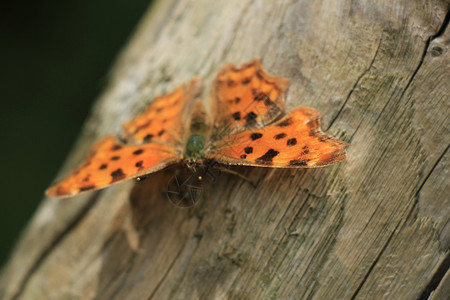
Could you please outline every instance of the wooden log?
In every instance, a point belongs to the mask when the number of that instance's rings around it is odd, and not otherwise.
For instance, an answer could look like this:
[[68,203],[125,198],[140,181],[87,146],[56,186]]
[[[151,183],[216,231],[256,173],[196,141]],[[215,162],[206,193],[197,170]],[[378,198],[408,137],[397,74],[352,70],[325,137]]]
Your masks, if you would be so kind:
[[221,1],[161,0],[152,5],[134,36],[112,70],[109,85],[94,107],[81,137],[61,173],[80,162],[92,142],[101,135],[118,133],[121,124],[143,109],[150,100],[197,75],[203,76],[207,91],[220,66],[230,62],[239,64],[260,56],[270,73],[291,79],[287,99],[288,109],[302,104],[318,109],[323,114],[323,127],[328,133],[351,143],[346,161],[328,168],[305,170],[275,170],[252,168],[239,168],[245,175],[258,180],[256,189],[238,177],[223,174],[214,185],[204,187],[204,199],[191,209],[181,209],[172,205],[163,194],[170,174],[161,171],[139,185],[131,181],[102,190],[63,200],[46,198],[22,235],[0,277],[0,299],[368,299],[443,299],[448,296],[450,255],[449,184],[448,180],[450,40],[448,1],[379,0],[375,1],[261,1],[240,0]]

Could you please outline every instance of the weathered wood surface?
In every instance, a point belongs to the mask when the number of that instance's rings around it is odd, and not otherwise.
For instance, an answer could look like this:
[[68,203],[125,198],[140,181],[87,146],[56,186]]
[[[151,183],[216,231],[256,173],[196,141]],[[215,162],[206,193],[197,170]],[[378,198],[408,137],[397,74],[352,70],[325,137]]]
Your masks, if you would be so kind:
[[161,0],[150,9],[137,32],[112,71],[110,85],[98,101],[78,143],[63,170],[68,170],[81,160],[93,140],[103,135],[118,132],[121,123],[129,119],[154,97],[197,75],[204,77],[207,87],[220,67],[226,63],[242,63],[261,56],[270,73],[292,79],[287,98],[288,107],[307,105],[319,109],[323,115],[323,128],[329,133],[350,142],[347,161],[329,168],[294,171],[290,170],[242,169],[247,176],[259,179],[256,190],[237,177],[223,175],[212,188],[205,188],[205,199],[192,209],[180,209],[172,206],[162,193],[168,178],[163,172],[138,185],[130,182],[65,200],[45,199],[18,243],[0,278],[0,299],[7,299],[383,299],[443,299],[449,295],[450,195],[448,178],[450,41],[448,22],[449,3],[445,1],[380,0],[376,1],[255,1]]

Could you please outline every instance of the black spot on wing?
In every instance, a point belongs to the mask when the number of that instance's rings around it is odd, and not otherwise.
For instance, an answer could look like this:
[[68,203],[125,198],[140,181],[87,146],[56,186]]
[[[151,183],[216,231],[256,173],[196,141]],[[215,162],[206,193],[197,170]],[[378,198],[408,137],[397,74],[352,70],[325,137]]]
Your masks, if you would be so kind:
[[112,161],[115,161],[120,159],[120,156],[114,156],[110,158]]
[[308,160],[306,159],[301,159],[297,160],[291,160],[289,163],[290,166],[307,166],[307,164]]
[[91,190],[95,188],[95,185],[91,185],[87,186],[84,186],[79,188],[80,193],[81,192]]
[[241,98],[240,97],[236,97],[235,100],[234,100],[237,105],[241,100]]
[[245,85],[251,82],[251,78],[244,78],[243,82],[242,80],[242,85]]
[[343,152],[342,148],[341,150],[337,150],[330,154],[329,157],[325,158],[315,164],[318,166],[322,166],[331,164],[335,162],[339,158],[346,154],[344,153]]
[[293,146],[297,144],[297,142],[296,138],[292,138],[288,140],[287,141],[287,146]]
[[249,125],[254,124],[256,120],[257,116],[253,111],[251,112],[249,112],[245,117],[246,123]]
[[245,154],[243,154],[239,157],[242,159],[246,159],[247,155]]
[[112,172],[111,173],[112,181],[110,182],[114,182],[124,179],[126,176],[123,172],[121,168],[120,168]]
[[165,132],[164,128],[163,130],[162,130],[158,132],[158,136],[162,136]]
[[286,135],[285,133],[281,133],[276,135],[275,134],[274,139],[278,140],[283,138],[287,136]]
[[113,151],[114,151],[118,150],[122,148],[122,146],[118,144],[116,144],[110,149]]
[[293,124],[293,122],[291,118],[287,118],[289,119],[286,119],[276,124],[276,126],[281,127],[285,127],[289,126]]
[[239,121],[241,119],[241,115],[240,112],[236,112],[232,114],[232,116],[234,120]]
[[143,164],[143,161],[139,161],[135,163],[135,166],[138,168],[142,168]]
[[264,164],[272,164],[273,160],[273,158],[277,156],[279,153],[279,152],[273,149],[269,149],[265,154],[255,160],[256,162]]
[[264,101],[265,106],[270,106],[274,104],[273,100],[272,102],[270,98],[270,97],[266,94],[262,92],[255,92],[253,93],[257,95],[254,96],[254,101],[259,101],[257,102]]
[[244,150],[246,154],[251,154],[253,152],[253,148],[251,147],[246,147]]
[[154,136],[153,134],[148,134],[144,137],[143,141],[146,142],[150,142]]
[[261,133],[252,133],[250,136],[250,137],[253,141],[259,139],[263,136]]
[[140,149],[136,150],[132,153],[135,155],[139,155],[143,153],[145,151],[143,149]]
[[99,170],[101,170],[106,169],[108,165],[106,164],[102,164],[99,168]]

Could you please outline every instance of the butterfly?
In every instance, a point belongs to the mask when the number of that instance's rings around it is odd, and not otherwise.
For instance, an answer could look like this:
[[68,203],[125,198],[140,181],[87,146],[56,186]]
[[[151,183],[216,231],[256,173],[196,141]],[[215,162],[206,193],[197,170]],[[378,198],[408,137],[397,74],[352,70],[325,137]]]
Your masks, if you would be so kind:
[[72,196],[84,192],[103,188],[128,179],[138,178],[176,164],[184,164],[190,169],[194,170],[208,161],[214,161],[220,164],[280,168],[314,168],[333,164],[346,158],[346,143],[324,134],[320,129],[320,117],[317,110],[306,107],[297,107],[285,116],[284,109],[284,95],[290,83],[287,79],[271,76],[263,68],[260,60],[256,59],[238,68],[232,64],[224,66],[219,72],[212,85],[210,109],[212,113],[210,118],[201,99],[202,89],[200,78],[195,78],[171,92],[152,101],[145,110],[130,121],[123,124],[124,133],[120,139],[112,136],[104,137],[92,147],[85,161],[77,168],[46,191],[47,196],[62,197]]

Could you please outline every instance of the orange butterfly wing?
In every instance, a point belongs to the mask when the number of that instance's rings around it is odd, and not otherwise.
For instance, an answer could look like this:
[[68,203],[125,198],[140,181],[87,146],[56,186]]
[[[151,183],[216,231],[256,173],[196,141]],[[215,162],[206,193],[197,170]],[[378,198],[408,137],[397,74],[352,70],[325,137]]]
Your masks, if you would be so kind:
[[298,107],[285,117],[276,123],[260,129],[246,130],[235,133],[228,136],[212,145],[207,154],[207,158],[214,159],[221,163],[228,164],[286,168],[293,167],[297,168],[300,167],[309,168],[329,165],[342,160],[347,156],[344,148],[347,144],[322,133],[320,129],[320,123],[318,111],[305,107]]
[[240,69],[231,64],[222,68],[215,80],[212,92],[213,119],[215,123],[214,126],[213,140],[219,139],[230,132],[236,131],[245,128],[255,128],[262,127],[272,122],[280,116],[284,110],[284,102],[283,95],[288,86],[289,82],[287,79],[269,76],[262,68],[260,60],[255,60],[247,64],[244,64]]
[[189,117],[186,112],[191,112],[191,108],[193,104],[192,100],[197,97],[201,89],[199,79],[195,78],[188,84],[182,84],[172,92],[157,98],[140,114],[130,121],[123,124],[125,133],[123,138],[128,141],[134,143],[163,142],[182,142],[183,138],[186,120]]
[[124,180],[137,177],[157,171],[171,164],[178,162],[182,159],[183,144],[185,132],[183,123],[191,111],[195,98],[201,89],[198,80],[194,79],[187,85],[182,85],[172,92],[156,99],[149,105],[145,111],[123,125],[125,133],[124,139],[131,144],[125,144],[113,137],[105,137],[94,145],[84,163],[74,171],[46,191],[46,195],[60,197],[71,196],[89,190],[99,189]]
[[123,144],[117,139],[113,137],[105,137],[93,146],[85,162],[71,173],[46,191],[47,196],[62,197],[72,196],[81,192],[99,189],[124,180],[140,176],[157,171],[169,165],[181,160],[181,153],[172,146],[161,144],[146,144],[138,146],[131,146]]

